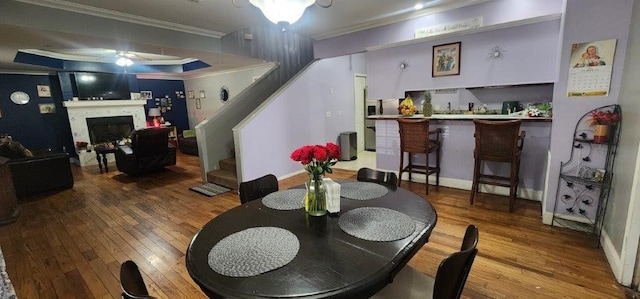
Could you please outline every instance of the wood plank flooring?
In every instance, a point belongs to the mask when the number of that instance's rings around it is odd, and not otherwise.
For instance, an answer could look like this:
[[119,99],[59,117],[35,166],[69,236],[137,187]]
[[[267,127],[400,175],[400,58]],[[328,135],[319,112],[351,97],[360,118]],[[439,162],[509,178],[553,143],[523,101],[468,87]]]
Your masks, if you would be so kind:
[[[4,253],[8,272],[19,298],[120,298],[119,269],[121,262],[131,259],[139,265],[150,292],[160,298],[205,298],[186,270],[184,258],[187,245],[200,227],[219,214],[239,205],[239,199],[234,191],[210,198],[190,191],[189,187],[201,184],[198,158],[179,154],[178,164],[164,171],[139,177],[130,177],[117,171],[112,164],[109,173],[100,173],[97,167],[74,168],[75,185],[73,189],[20,201],[22,212],[17,222],[0,227],[0,245]],[[541,224],[540,203],[518,200],[515,213],[508,213],[507,198],[481,194],[473,207],[468,204],[468,191],[441,187],[437,193],[432,186],[428,197],[438,213],[438,221],[429,241],[408,264],[433,277],[441,259],[458,250],[467,224],[476,224],[480,231],[479,251],[463,293],[463,298],[624,298],[623,288],[617,284],[601,250],[592,239],[583,234]],[[303,174],[279,182],[282,189],[303,183],[307,177]],[[426,198],[423,183],[403,183],[403,187],[408,188]],[[333,179],[355,178],[355,172],[335,169]]]

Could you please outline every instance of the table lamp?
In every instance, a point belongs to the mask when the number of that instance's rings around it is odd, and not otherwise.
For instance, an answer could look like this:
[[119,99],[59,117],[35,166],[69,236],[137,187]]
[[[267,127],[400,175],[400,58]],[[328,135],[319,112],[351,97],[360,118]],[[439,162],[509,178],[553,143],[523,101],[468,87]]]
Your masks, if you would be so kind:
[[159,108],[150,108],[148,112],[148,116],[151,117],[153,117],[152,123],[154,127],[160,127],[160,122],[158,118],[160,115],[161,117],[161,113]]

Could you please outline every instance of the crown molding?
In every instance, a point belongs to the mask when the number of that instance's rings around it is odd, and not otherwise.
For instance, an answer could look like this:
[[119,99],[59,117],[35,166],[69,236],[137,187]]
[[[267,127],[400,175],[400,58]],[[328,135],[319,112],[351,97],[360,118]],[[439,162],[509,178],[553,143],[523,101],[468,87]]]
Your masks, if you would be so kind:
[[71,2],[63,0],[13,0],[15,1],[35,5],[68,11],[88,15],[141,25],[176,31],[197,35],[216,38],[220,38],[225,35],[225,33],[217,31],[179,24],[145,17],[144,19],[140,16],[127,13],[114,11]]
[[331,38],[356,32],[405,21],[412,19],[426,16],[456,9],[463,7],[470,6],[491,1],[493,0],[457,0],[457,1],[433,7],[407,13],[403,13],[393,16],[358,24],[353,26],[323,34],[317,35],[310,37],[316,40],[321,40]]

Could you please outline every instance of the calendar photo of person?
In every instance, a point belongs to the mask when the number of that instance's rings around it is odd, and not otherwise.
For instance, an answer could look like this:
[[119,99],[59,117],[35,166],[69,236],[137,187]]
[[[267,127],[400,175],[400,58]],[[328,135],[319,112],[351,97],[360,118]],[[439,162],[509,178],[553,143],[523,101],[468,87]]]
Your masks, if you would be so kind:
[[616,39],[597,41],[583,43],[573,44],[571,53],[569,74],[567,88],[567,93],[568,97],[607,96],[608,96],[616,45]]

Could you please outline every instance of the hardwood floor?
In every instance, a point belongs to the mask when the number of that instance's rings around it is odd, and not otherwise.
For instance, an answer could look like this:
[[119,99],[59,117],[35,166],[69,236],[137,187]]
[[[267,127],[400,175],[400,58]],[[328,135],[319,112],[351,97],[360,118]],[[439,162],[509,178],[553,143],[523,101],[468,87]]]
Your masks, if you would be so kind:
[[[202,184],[197,157],[178,154],[178,165],[161,172],[133,178],[117,171],[112,164],[109,173],[100,173],[97,167],[74,168],[75,185],[73,189],[20,201],[22,212],[17,222],[0,227],[0,245],[4,253],[8,272],[19,298],[120,298],[119,269],[121,263],[130,258],[138,264],[151,294],[161,298],[206,298],[188,275],[184,261],[185,251],[191,239],[201,226],[217,215],[239,205],[240,201],[235,191],[210,198],[190,191],[189,187]],[[616,283],[601,249],[595,246],[595,240],[579,233],[541,224],[540,203],[518,200],[515,213],[508,213],[508,201],[505,197],[480,195],[473,207],[468,204],[468,191],[442,188],[438,192],[431,186],[429,200],[438,212],[438,221],[429,241],[408,264],[432,277],[443,258],[459,249],[466,226],[474,223],[480,230],[478,252],[463,294],[462,298],[624,298],[623,288]],[[307,179],[303,173],[280,182],[281,189],[300,184]],[[425,197],[423,184],[403,182],[403,186]],[[336,169],[331,178],[355,178],[355,172]]]

